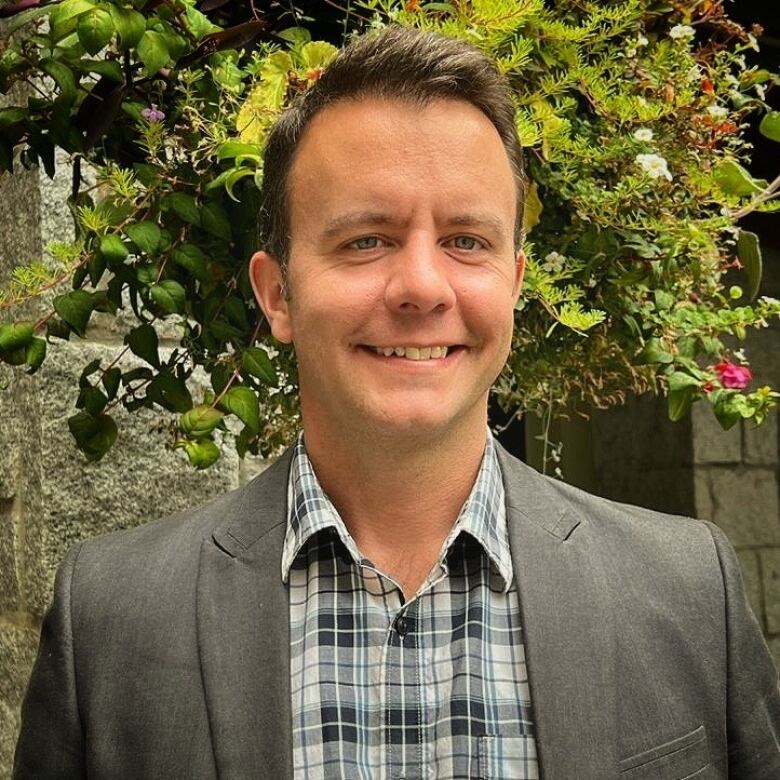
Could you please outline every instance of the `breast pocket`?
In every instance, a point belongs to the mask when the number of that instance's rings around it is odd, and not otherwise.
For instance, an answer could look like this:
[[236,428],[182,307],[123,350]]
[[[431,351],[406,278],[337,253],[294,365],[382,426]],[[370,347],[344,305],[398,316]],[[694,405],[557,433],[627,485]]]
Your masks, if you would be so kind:
[[507,737],[489,735],[477,736],[478,774],[479,780],[535,780],[539,778],[535,739],[529,736]]
[[705,780],[706,771],[709,766],[709,751],[706,731],[703,725],[689,733],[620,761],[621,780],[690,780]]

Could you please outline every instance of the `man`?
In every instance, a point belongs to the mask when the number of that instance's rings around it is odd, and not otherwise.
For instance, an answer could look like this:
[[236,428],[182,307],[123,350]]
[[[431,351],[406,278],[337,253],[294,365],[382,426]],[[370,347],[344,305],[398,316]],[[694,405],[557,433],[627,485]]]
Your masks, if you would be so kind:
[[265,248],[251,259],[250,279],[275,338],[296,348],[304,435],[272,467],[248,486],[188,513],[80,544],[61,565],[24,707],[15,778],[546,778],[550,780],[780,778],[780,698],[775,670],[745,598],[734,551],[714,525],[606,501],[537,474],[507,454],[486,432],[488,391],[507,358],[525,263],[519,244],[524,178],[511,105],[504,84],[488,60],[463,44],[410,30],[392,29],[352,44],[272,130],[264,166]]

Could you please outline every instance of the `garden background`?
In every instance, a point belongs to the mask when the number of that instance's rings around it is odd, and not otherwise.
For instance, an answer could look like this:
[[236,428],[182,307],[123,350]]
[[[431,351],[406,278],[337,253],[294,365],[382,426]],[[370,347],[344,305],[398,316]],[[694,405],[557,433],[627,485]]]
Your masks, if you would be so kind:
[[[146,522],[196,504],[251,480],[269,461],[250,452],[240,459],[234,447],[224,445],[220,459],[206,471],[195,471],[181,451],[169,451],[170,426],[155,410],[117,411],[120,440],[99,462],[88,462],[76,447],[67,426],[83,366],[120,350],[132,315],[121,312],[117,317],[94,313],[85,338],[59,342],[34,376],[0,363],[0,777],[9,777],[21,700],[35,653],[42,616],[50,599],[54,570],[68,548],[79,539]],[[778,665],[780,661],[780,446],[776,413],[772,411],[760,428],[747,419],[724,431],[705,404],[695,403],[689,416],[671,423],[665,399],[646,394],[620,406],[546,424],[534,415],[511,421],[496,402],[491,405],[492,423],[507,426],[499,438],[512,452],[539,468],[552,457],[541,438],[563,444],[551,460],[567,481],[603,496],[677,514],[711,519],[724,529],[739,554],[749,598]],[[72,214],[63,207],[72,183],[65,165],[52,180],[36,168],[0,178],[0,289],[10,278],[14,268],[43,253],[49,242],[67,240],[74,233]],[[768,329],[750,330],[741,346],[753,366],[754,384],[780,387],[780,324],[775,318]],[[759,2],[740,2],[727,12],[745,25],[759,21],[766,30],[753,61],[774,72],[780,71],[780,11],[766,11]],[[756,214],[741,223],[760,236],[765,261],[760,293],[780,299],[780,228],[777,214]],[[748,136],[755,145],[751,173],[772,180],[778,173],[777,147],[753,129]],[[160,327],[160,356],[170,355],[179,343],[176,329]],[[38,317],[40,302],[30,301],[29,317]],[[208,387],[207,375],[192,380]],[[775,109],[780,108],[776,95],[769,95]],[[733,283],[742,283],[735,269]]]

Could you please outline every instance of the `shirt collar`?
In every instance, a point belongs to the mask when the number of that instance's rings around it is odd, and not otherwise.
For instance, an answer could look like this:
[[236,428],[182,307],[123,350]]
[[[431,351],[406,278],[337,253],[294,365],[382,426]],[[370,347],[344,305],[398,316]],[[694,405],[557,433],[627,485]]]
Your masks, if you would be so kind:
[[[492,434],[488,428],[485,450],[475,482],[443,546],[439,563],[445,567],[444,560],[455,539],[463,532],[468,533],[480,544],[503,580],[505,593],[512,584],[513,572],[506,520],[505,495],[501,471]],[[334,528],[356,564],[364,561],[338,512],[322,489],[306,452],[302,431],[295,443],[288,484],[288,504],[290,508],[282,558],[282,579],[286,583],[292,565],[299,552],[313,535],[326,528]]]

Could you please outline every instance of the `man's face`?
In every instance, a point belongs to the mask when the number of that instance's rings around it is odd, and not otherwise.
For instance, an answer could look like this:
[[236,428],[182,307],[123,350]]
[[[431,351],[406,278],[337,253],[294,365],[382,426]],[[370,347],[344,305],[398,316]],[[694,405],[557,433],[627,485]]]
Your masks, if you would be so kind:
[[[397,100],[369,99],[339,102],[317,114],[303,135],[289,178],[291,247],[287,281],[289,301],[281,293],[281,276],[275,260],[262,252],[253,257],[250,278],[277,340],[295,344],[304,424],[380,435],[435,436],[467,424],[484,424],[488,391],[503,366],[510,349],[514,307],[522,283],[523,255],[515,255],[513,243],[516,191],[510,163],[496,129],[478,109],[462,101],[439,100],[423,108]],[[440,347],[446,347],[446,357],[435,357]],[[394,352],[410,347],[402,357]]]

